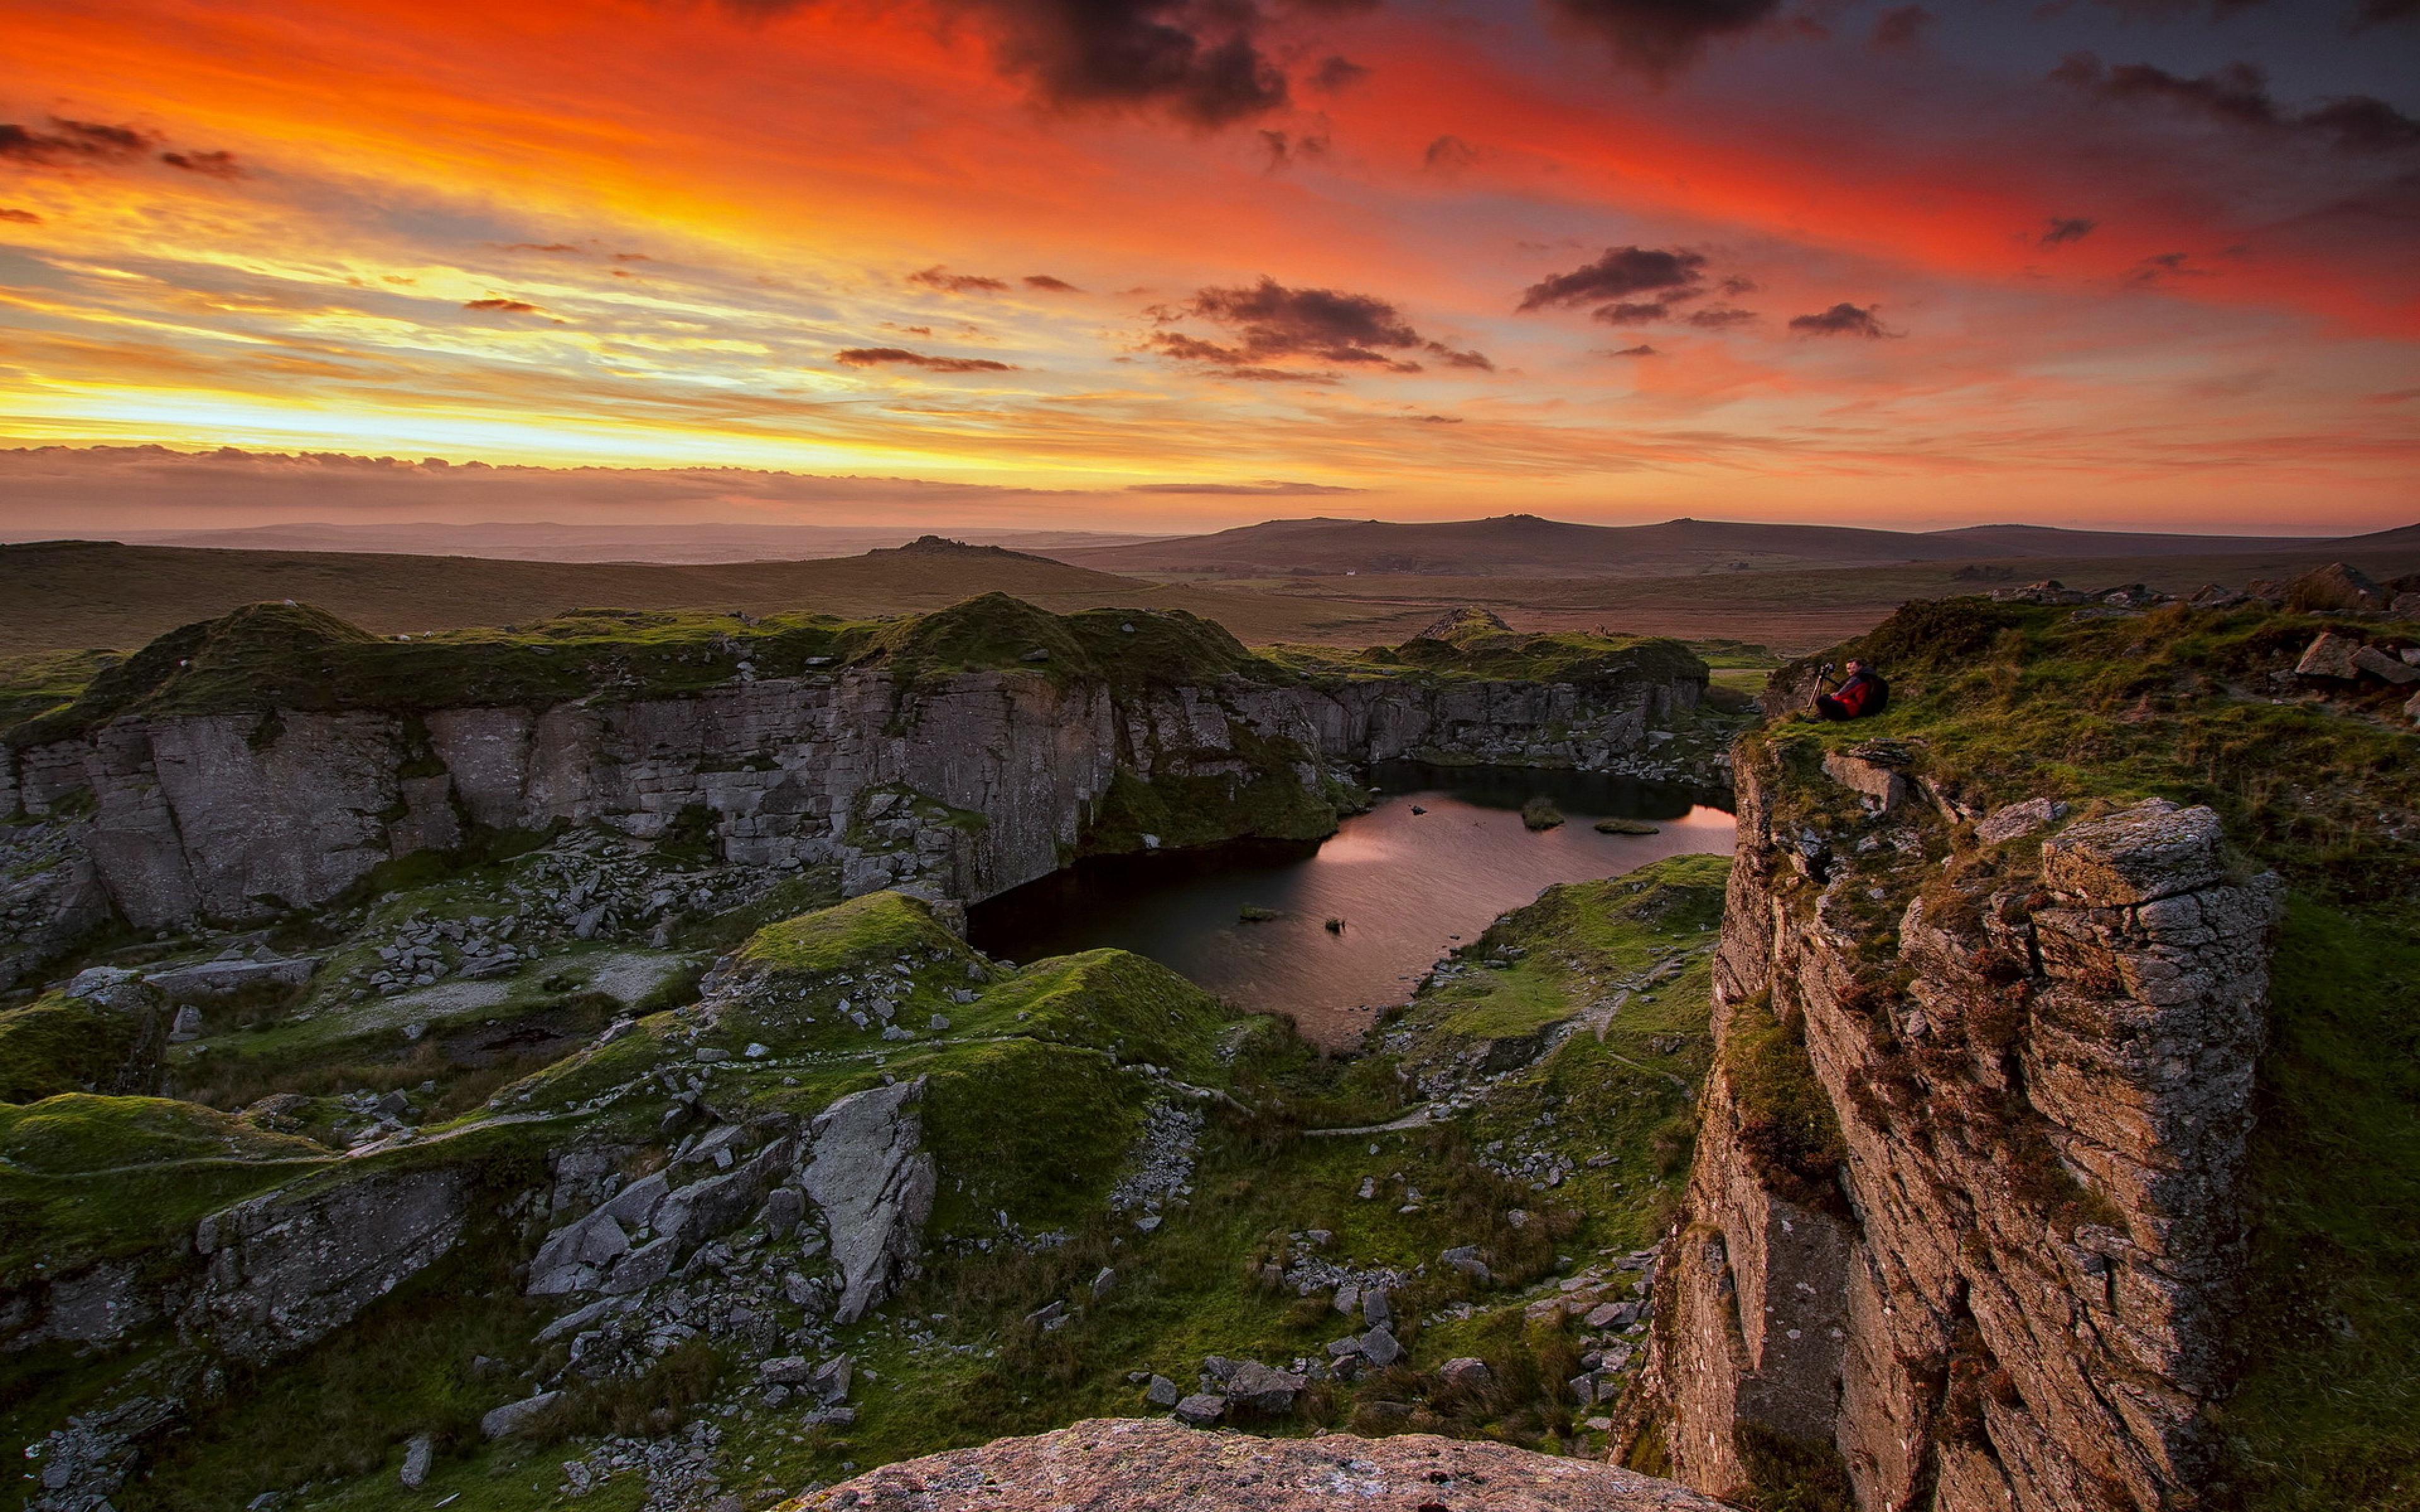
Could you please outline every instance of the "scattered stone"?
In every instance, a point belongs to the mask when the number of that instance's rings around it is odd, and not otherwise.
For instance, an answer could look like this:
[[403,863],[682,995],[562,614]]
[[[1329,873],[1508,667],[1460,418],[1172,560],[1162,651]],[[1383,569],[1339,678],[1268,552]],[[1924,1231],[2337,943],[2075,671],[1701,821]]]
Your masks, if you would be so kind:
[[1492,1383],[1492,1371],[1484,1361],[1472,1357],[1462,1357],[1447,1361],[1439,1369],[1439,1377],[1449,1386],[1474,1389],[1483,1388]]
[[1997,844],[2029,834],[2059,820],[2069,812],[2069,806],[2061,801],[2046,797],[2039,797],[1995,810],[1977,826],[1977,840],[1985,844]]
[[399,1474],[400,1484],[408,1489],[417,1489],[422,1487],[433,1464],[434,1442],[432,1436],[424,1433],[413,1437],[407,1442]]
[[1359,1337],[1357,1345],[1357,1352],[1374,1365],[1383,1367],[1392,1364],[1404,1354],[1403,1347],[1387,1325],[1373,1328]]
[[1309,1383],[1307,1378],[1255,1362],[1242,1362],[1227,1381],[1227,1400],[1231,1405],[1271,1415],[1291,1412],[1297,1397]]
[[1224,1415],[1227,1405],[1225,1397],[1206,1393],[1197,1393],[1184,1397],[1175,1405],[1172,1415],[1179,1421],[1192,1427],[1203,1427],[1217,1422]]
[[491,1410],[481,1418],[481,1428],[484,1436],[490,1440],[499,1439],[521,1430],[561,1399],[562,1392],[551,1390]]
[[829,1407],[845,1401],[853,1383],[854,1365],[850,1356],[842,1354],[826,1361],[813,1371],[804,1382],[807,1390]]
[[2351,661],[2358,670],[2380,678],[2392,685],[2403,686],[2420,681],[2420,671],[2398,657],[2374,647],[2365,645],[2352,654]]
[[1144,1398],[1151,1405],[1163,1408],[1174,1408],[1184,1396],[1175,1382],[1163,1376],[1154,1374],[1149,1377],[1144,1392]]
[[2286,589],[2286,606],[2298,612],[2354,614],[2384,608],[2384,597],[2376,583],[2359,571],[2343,563],[2335,563],[2296,578]]
[[2358,677],[2361,669],[2355,659],[2356,653],[2364,647],[2350,637],[2333,632],[2324,632],[2312,641],[2301,657],[2295,669],[2296,675],[2310,677],[2325,677],[2350,681]]
[[1843,752],[1832,752],[1823,757],[1823,769],[1832,779],[1857,792],[1873,804],[1878,811],[1885,813],[1895,810],[1905,801],[1910,787],[1904,777],[1871,759]]
[[1493,1278],[1490,1269],[1479,1257],[1477,1246],[1465,1245],[1447,1249],[1440,1254],[1440,1263],[1483,1283]]

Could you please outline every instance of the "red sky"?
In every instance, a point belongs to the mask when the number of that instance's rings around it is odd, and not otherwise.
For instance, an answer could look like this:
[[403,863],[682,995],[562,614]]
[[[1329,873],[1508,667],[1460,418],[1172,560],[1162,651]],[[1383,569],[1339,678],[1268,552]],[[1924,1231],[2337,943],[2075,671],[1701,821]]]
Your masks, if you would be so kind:
[[[1313,509],[1133,486],[1289,483],[1367,491],[1331,513],[1425,517],[1514,511],[1614,521],[1687,515],[1930,526],[1993,520],[2311,532],[2420,519],[2419,20],[2401,0],[2067,0],[1891,7],[1836,0],[520,0],[515,4],[0,0],[0,445],[153,443],[580,466],[729,466],[1028,488],[973,508],[992,523],[1177,529]],[[751,501],[741,488],[714,516],[856,523],[890,504]],[[264,520],[217,490],[156,526]],[[332,483],[317,517],[370,506]]]

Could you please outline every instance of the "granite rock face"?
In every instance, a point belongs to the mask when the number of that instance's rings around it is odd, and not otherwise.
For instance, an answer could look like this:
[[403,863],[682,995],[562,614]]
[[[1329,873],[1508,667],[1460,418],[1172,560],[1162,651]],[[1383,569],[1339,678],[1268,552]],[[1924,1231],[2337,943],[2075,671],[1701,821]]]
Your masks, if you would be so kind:
[[364,1179],[273,1192],[203,1219],[193,1244],[208,1268],[179,1320],[188,1336],[208,1337],[222,1354],[256,1365],[318,1341],[446,1253],[460,1240],[469,1215],[469,1182],[459,1169],[383,1171]]
[[[1697,703],[1703,681],[1631,670],[1578,684],[1378,681],[1282,687],[1233,676],[1193,687],[1057,680],[1034,671],[972,671],[904,683],[879,668],[729,684],[681,696],[439,710],[422,716],[289,710],[119,717],[73,738],[0,751],[0,818],[53,819],[19,829],[7,843],[49,847],[46,866],[18,866],[0,899],[0,975],[37,960],[114,912],[139,929],[253,920],[327,903],[387,859],[494,832],[596,823],[647,841],[702,817],[717,852],[731,865],[769,869],[835,865],[848,895],[906,884],[935,896],[973,902],[1048,873],[1094,835],[1114,782],[1188,782],[1235,807],[1225,836],[1252,831],[1248,810],[1290,803],[1334,811],[1343,764],[1413,757],[1687,775],[1650,753],[1654,724]],[[983,822],[935,822],[948,812]]]
[[[2225,1319],[2242,1282],[2242,1232],[2234,1193],[2251,1125],[2254,1072],[2264,1043],[2269,953],[2281,885],[2230,871],[2215,814],[2155,800],[2057,828],[2058,805],[1992,828],[2008,852],[2039,852],[2039,886],[2022,876],[1952,906],[1901,894],[1896,950],[1851,914],[1885,889],[1775,820],[1780,769],[1768,761],[1740,774],[1740,840],[1714,982],[1717,1035],[1752,1006],[1803,1035],[1807,1067],[1838,1125],[1838,1170],[1815,1190],[1775,1177],[1747,1129],[1753,1092],[1725,1065],[1712,1077],[1684,1211],[1667,1247],[1652,1360],[1621,1428],[1634,1457],[1660,1441],[1675,1478],[1718,1496],[1751,1494],[1755,1448],[1777,1440],[1838,1455],[1864,1507],[2000,1512],[2193,1506],[2205,1477],[2210,1408],[2226,1385]],[[1862,854],[1896,844],[1917,861],[1947,841],[1940,816],[1914,804],[1845,832]]]
[[1298,1512],[1302,1509],[1350,1506],[1372,1512],[1410,1512],[1444,1505],[1460,1512],[1719,1512],[1720,1504],[1673,1484],[1616,1468],[1504,1445],[1410,1434],[1374,1440],[1334,1434],[1315,1439],[1268,1439],[1189,1428],[1168,1420],[1094,1419],[1059,1430],[894,1464],[784,1504],[780,1512]]

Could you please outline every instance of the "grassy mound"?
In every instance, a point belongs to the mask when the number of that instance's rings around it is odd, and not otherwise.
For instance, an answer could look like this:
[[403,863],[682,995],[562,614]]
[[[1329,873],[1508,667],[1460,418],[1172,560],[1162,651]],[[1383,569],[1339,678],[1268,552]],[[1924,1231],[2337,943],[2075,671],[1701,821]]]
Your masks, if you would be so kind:
[[145,1050],[154,1056],[166,1028],[158,1010],[115,1008],[54,992],[23,1006],[0,1011],[0,1103],[29,1103],[60,1094],[85,1091],[112,1092],[148,1089],[140,1084],[154,1081],[145,1066]]

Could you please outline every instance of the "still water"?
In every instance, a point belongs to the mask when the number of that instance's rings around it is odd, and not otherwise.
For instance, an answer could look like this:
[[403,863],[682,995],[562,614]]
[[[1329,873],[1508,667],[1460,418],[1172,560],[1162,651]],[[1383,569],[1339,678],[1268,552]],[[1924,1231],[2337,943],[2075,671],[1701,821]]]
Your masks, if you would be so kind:
[[[1475,939],[1497,915],[1532,901],[1546,885],[1612,876],[1673,855],[1730,852],[1735,820],[1698,790],[1594,774],[1509,768],[1444,768],[1400,763],[1374,767],[1370,781],[1380,796],[1371,812],[1345,819],[1337,834],[1318,842],[1246,841],[1189,851],[1094,857],[972,908],[970,939],[987,953],[1023,962],[1105,946],[1151,956],[1243,1009],[1286,1013],[1315,1041],[1344,1045],[1373,1020],[1367,1010],[1403,1001],[1420,972],[1458,941]],[[1528,830],[1521,807],[1540,795],[1555,801],[1569,822],[1547,831]],[[1653,836],[1598,834],[1592,823],[1606,816],[1649,820],[1662,828]],[[1246,906],[1277,911],[1273,920],[1243,922]]]

